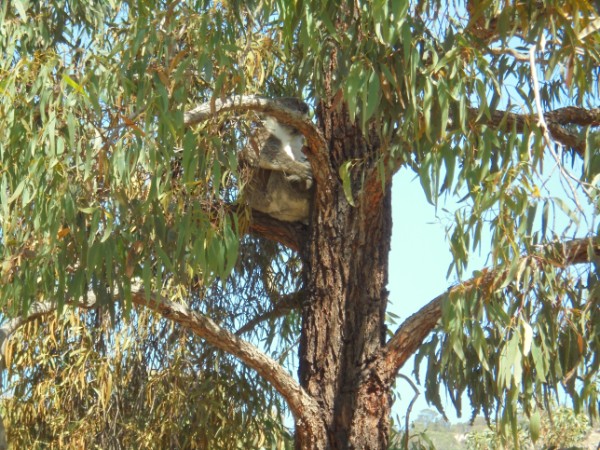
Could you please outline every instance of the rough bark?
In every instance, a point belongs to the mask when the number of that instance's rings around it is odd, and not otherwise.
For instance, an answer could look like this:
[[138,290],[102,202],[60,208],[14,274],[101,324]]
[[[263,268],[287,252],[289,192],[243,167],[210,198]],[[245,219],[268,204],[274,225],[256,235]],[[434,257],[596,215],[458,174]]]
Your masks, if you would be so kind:
[[[296,449],[387,449],[391,403],[390,388],[370,367],[380,354],[385,341],[385,311],[388,299],[387,285],[388,261],[392,226],[391,213],[391,183],[374,182],[376,164],[382,153],[377,133],[362,130],[358,123],[351,121],[346,104],[342,101],[333,81],[337,72],[337,52],[334,48],[324,75],[325,93],[317,109],[318,124],[326,143],[327,155],[317,151],[308,155],[313,171],[317,169],[313,214],[305,253],[307,297],[303,307],[299,362],[300,385],[320,405],[326,430],[326,439],[308,441],[303,433],[296,433]],[[360,15],[356,5],[346,4],[340,9],[336,26],[343,33],[349,23],[357,21]],[[350,171],[350,184],[355,205],[351,205],[338,175],[343,164],[349,161],[359,161]],[[364,38],[359,30],[358,40]]]
[[388,388],[373,377],[364,380],[363,373],[368,364],[377,354],[384,342],[384,310],[387,299],[387,265],[391,219],[386,207],[381,209],[381,214],[372,221],[366,222],[364,212],[351,207],[343,200],[323,214],[330,217],[315,228],[310,245],[307,272],[308,299],[303,310],[303,325],[301,342],[300,373],[301,385],[316,399],[326,415],[325,421],[328,429],[328,442],[311,447],[300,441],[297,448],[386,448],[390,402]]
[[[391,193],[389,186],[382,192],[381,183],[370,183],[369,175],[378,147],[377,139],[365,139],[357,124],[351,123],[344,105],[327,108],[323,103],[319,109],[319,120],[330,149],[329,183],[325,186],[317,184],[314,209],[306,253],[307,299],[304,303],[299,372],[301,385],[317,402],[323,411],[327,432],[326,440],[309,441],[303,433],[296,433],[296,448],[307,449],[387,448],[390,406],[389,385],[366,369],[382,348],[385,338],[384,314],[388,296],[386,290],[391,231]],[[353,189],[356,194],[356,206],[350,205],[337,174],[342,163],[359,157],[364,163],[351,174]],[[380,189],[369,189],[372,185]]]

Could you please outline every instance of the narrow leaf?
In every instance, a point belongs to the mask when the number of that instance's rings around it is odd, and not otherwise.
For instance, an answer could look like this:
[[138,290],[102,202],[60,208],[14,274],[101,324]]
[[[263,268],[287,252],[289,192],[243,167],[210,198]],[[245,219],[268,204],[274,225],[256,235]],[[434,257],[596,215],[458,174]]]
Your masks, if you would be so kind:
[[349,171],[353,161],[348,161],[344,162],[341,166],[339,170],[339,174],[342,181],[343,189],[345,195],[347,200],[350,205],[355,206],[355,203],[353,197],[351,183],[350,173]]

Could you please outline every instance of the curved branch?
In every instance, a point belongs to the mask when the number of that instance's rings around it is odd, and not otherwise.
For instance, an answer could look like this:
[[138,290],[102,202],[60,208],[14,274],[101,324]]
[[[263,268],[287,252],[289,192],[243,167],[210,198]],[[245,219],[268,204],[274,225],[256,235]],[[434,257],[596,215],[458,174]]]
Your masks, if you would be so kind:
[[320,130],[314,125],[310,119],[299,113],[288,108],[276,99],[268,99],[263,97],[238,95],[230,97],[224,100],[213,99],[194,108],[184,113],[184,125],[189,126],[193,125],[228,112],[243,113],[249,111],[257,111],[273,117],[282,123],[293,127],[302,133],[306,139],[309,151],[308,158],[311,164],[314,178],[317,184],[326,182],[330,166],[329,161],[328,146]]
[[[306,393],[296,380],[279,364],[251,344],[218,325],[207,317],[191,309],[186,305],[173,302],[159,295],[151,294],[148,299],[146,293],[141,284],[137,283],[131,286],[132,302],[139,307],[146,307],[158,313],[164,317],[190,330],[210,344],[240,359],[243,363],[252,368],[275,388],[280,395],[285,399],[297,422],[314,429],[319,430],[322,425],[320,408],[316,401]],[[0,341],[3,347],[7,340],[20,326],[51,313],[55,311],[57,306],[54,302],[42,301],[31,305],[29,314],[11,320],[0,328]],[[69,303],[75,306],[90,308],[96,304],[96,297],[91,291],[78,302]]]
[[[398,329],[385,347],[378,368],[380,376],[385,380],[392,380],[397,372],[407,360],[418,348],[438,323],[442,313],[442,304],[452,294],[460,292],[467,292],[474,289],[483,290],[489,292],[493,291],[505,281],[509,273],[508,269],[502,270],[484,270],[481,275],[473,278],[449,289],[444,293],[436,297],[416,313],[406,319]],[[558,244],[551,244],[541,247],[539,252],[533,255],[524,256],[519,260],[523,262],[529,258],[540,258],[558,268],[563,268],[572,265],[590,262],[592,256],[600,256],[600,238],[586,238],[573,240]],[[591,248],[593,255],[589,254]]]
[[[600,127],[600,108],[587,109],[578,107],[564,107],[544,113],[546,124],[552,138],[558,143],[563,145],[584,159],[586,148],[586,141],[565,128],[566,125]],[[526,127],[530,129],[538,125],[538,114],[520,114],[502,110],[496,110],[491,113],[489,118],[481,113],[478,108],[470,107],[466,109],[474,124],[485,125],[503,131],[509,132],[513,130],[522,134]],[[410,160],[397,160],[391,172],[395,173],[406,164],[410,164]],[[400,145],[402,138],[398,136],[394,140],[393,145]],[[455,118],[448,123],[451,125]],[[407,149],[407,153],[413,150]]]
[[493,47],[486,50],[493,55],[510,55],[518,61],[525,62],[529,62],[529,56],[527,53],[523,53],[511,48],[499,47]]
[[191,309],[186,305],[173,302],[159,295],[153,295],[147,300],[145,290],[139,286],[132,287],[132,300],[134,304],[143,307],[147,307],[178,324],[187,328],[206,341],[217,348],[237,357],[246,365],[252,368],[275,388],[286,401],[297,422],[309,423],[311,428],[319,429],[322,425],[320,408],[316,401],[306,393],[296,380],[278,363],[266,355],[253,345],[221,327],[209,318]]

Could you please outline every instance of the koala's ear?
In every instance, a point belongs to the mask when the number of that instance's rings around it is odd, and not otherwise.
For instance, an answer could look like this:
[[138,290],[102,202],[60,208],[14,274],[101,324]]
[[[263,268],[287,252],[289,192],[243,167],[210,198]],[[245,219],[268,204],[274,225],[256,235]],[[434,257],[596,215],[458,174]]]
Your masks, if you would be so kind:
[[309,108],[307,104],[301,100],[295,97],[282,97],[275,100],[285,107],[295,110],[304,115],[307,115],[309,111]]
[[304,115],[308,115],[309,111],[309,108],[307,104],[300,100],[298,100],[299,104],[298,111]]

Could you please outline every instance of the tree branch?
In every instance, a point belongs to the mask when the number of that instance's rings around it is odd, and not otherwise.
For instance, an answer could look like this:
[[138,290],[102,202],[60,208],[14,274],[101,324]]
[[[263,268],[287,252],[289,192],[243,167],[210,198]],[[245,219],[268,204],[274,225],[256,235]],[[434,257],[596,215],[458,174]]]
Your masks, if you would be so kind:
[[[191,309],[186,305],[173,302],[157,294],[151,295],[148,300],[142,285],[138,283],[131,286],[132,302],[139,307],[146,307],[158,313],[164,317],[190,330],[213,346],[238,358],[246,365],[252,368],[275,388],[286,401],[296,420],[312,428],[321,426],[320,418],[321,414],[320,408],[314,399],[307,394],[299,384],[284,368],[253,345],[221,327],[207,317]],[[30,308],[30,313],[25,316],[14,318],[0,328],[0,341],[3,351],[7,339],[22,325],[55,311],[57,307],[55,303],[47,301],[33,303]],[[69,304],[86,308],[93,307],[96,303],[96,296],[89,291],[86,297]]]
[[285,315],[291,311],[301,307],[305,294],[304,292],[300,291],[299,292],[295,292],[286,296],[280,301],[270,310],[263,314],[257,316],[249,321],[236,331],[235,335],[239,336],[251,330],[257,325],[263,321],[275,319],[284,315]]
[[586,109],[578,107],[564,107],[545,113],[546,121],[555,122],[562,125],[566,125],[570,124],[584,126],[600,126],[600,108]]
[[523,53],[511,48],[506,48],[495,47],[486,49],[492,54],[495,55],[510,55],[518,61],[525,62],[529,62],[529,56],[527,53]]
[[329,174],[329,154],[327,150],[328,146],[320,130],[314,125],[310,119],[301,114],[286,107],[276,100],[255,96],[238,96],[230,97],[224,100],[213,99],[194,108],[184,113],[184,125],[191,126],[228,112],[243,113],[249,111],[257,111],[273,117],[282,123],[293,127],[300,131],[306,139],[309,151],[308,157],[316,184],[325,183]]
[[[586,147],[585,140],[578,137],[564,128],[564,125],[595,126],[600,126],[600,108],[588,109],[576,107],[566,107],[544,113],[544,117],[551,135],[554,140],[570,149],[580,156],[584,158]],[[477,122],[493,127],[508,131],[515,129],[518,133],[522,133],[526,125],[531,127],[537,124],[537,114],[518,114],[506,111],[497,110],[491,113],[491,118],[481,117]],[[479,115],[479,111],[475,108],[469,108],[469,113],[474,117]]]
[[160,295],[153,295],[148,300],[142,287],[132,287],[132,300],[134,304],[143,307],[147,307],[166,318],[187,328],[217,348],[227,352],[240,359],[243,363],[252,368],[275,388],[286,401],[296,420],[312,422],[321,416],[320,408],[314,399],[308,395],[284,368],[253,345],[221,327],[207,317],[192,310],[186,305],[170,301]]
[[[385,347],[382,357],[377,363],[377,369],[382,379],[391,381],[409,357],[414,353],[437,324],[442,315],[442,305],[453,293],[466,292],[476,289],[492,292],[505,280],[509,272],[508,268],[501,270],[484,270],[481,275],[473,278],[449,289],[444,293],[435,298],[417,312],[405,320]],[[587,254],[590,247],[596,256],[600,256],[600,238],[584,238],[569,241],[559,244],[551,244],[541,247],[539,253],[522,257],[521,261],[528,259],[539,262],[541,258],[546,262],[558,268],[564,268],[571,265],[591,262],[591,255]]]
[[278,242],[285,246],[302,254],[307,237],[307,226],[298,222],[287,222],[278,220],[264,213],[252,209],[252,221],[248,230],[254,235]]
[[[600,108],[587,109],[576,107],[565,107],[544,113],[545,121],[552,138],[558,143],[563,145],[584,159],[586,148],[586,141],[568,130],[563,126],[570,125],[600,127]],[[474,124],[485,125],[503,131],[509,132],[514,130],[518,133],[523,133],[526,127],[530,129],[538,126],[538,114],[519,114],[502,110],[494,110],[489,118],[484,114],[480,117],[480,110],[470,106],[467,110],[470,118]],[[395,173],[405,165],[411,165],[411,160],[407,158],[397,160],[391,172]],[[404,137],[398,136],[394,138],[393,145],[400,145]],[[451,121],[456,121],[454,116]],[[408,147],[407,153],[411,151]]]

